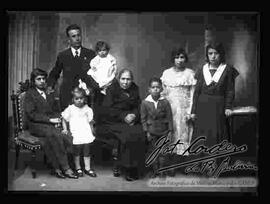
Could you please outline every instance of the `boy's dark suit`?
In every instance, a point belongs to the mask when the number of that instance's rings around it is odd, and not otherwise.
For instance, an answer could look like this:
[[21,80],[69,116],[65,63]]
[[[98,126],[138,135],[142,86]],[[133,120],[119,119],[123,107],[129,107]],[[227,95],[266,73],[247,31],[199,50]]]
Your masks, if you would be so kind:
[[[150,101],[151,95],[149,95],[146,99],[142,101],[141,108],[141,120],[143,127],[144,132],[146,132],[150,133],[151,137],[148,146],[147,158],[149,157],[156,148],[156,144],[157,140],[163,136],[168,135],[168,133],[173,131],[173,125],[172,112],[170,104],[168,100],[164,99],[164,98],[158,101],[157,108],[155,108],[154,102]],[[164,155],[160,153],[153,163],[152,168],[154,175],[158,169],[158,168],[162,167],[166,164],[169,164],[169,160],[172,158],[167,155]]]
[[162,99],[164,100],[159,100],[157,107],[157,109],[155,108],[154,103],[146,100],[143,100],[141,106],[141,121],[143,126],[143,130],[146,132],[150,132],[151,134],[158,135],[164,135],[173,130],[172,117],[171,107],[169,103],[166,99]]
[[81,52],[79,57],[75,58],[72,53],[71,48],[65,50],[59,53],[55,65],[49,74],[47,82],[48,86],[54,87],[54,86],[62,71],[63,73],[63,80],[60,89],[60,99],[61,109],[63,110],[70,104],[72,97],[71,92],[73,87],[78,86],[79,82],[77,80],[82,79],[87,85],[95,90],[99,90],[99,86],[92,77],[87,75],[87,72],[90,68],[90,62],[95,56],[95,51],[82,47],[81,48]]
[[24,106],[24,110],[26,122],[27,123],[26,127],[30,133],[37,137],[43,137],[45,142],[44,149],[46,155],[48,159],[52,164],[55,169],[59,169],[61,167],[65,169],[69,168],[65,147],[63,141],[63,136],[61,133],[60,129],[56,128],[53,124],[49,122],[49,119],[59,117],[59,113],[56,113],[54,109],[52,109],[56,107],[54,98],[54,94],[47,95],[45,100],[39,92],[38,92],[36,88],[31,88],[25,93]]

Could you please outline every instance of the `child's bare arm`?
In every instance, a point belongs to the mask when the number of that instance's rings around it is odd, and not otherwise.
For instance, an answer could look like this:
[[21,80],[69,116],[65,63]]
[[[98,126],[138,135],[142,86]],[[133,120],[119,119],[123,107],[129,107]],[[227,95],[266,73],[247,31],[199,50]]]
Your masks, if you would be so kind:
[[64,134],[68,134],[67,122],[63,117],[62,119],[62,126],[63,128],[62,133]]
[[94,120],[93,120],[89,122],[93,135],[95,135],[96,134],[95,129],[95,124]]

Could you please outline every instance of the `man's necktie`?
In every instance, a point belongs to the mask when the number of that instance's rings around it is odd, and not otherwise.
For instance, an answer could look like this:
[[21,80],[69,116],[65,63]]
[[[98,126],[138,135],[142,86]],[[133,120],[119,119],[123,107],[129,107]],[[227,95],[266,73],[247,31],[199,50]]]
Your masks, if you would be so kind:
[[76,49],[75,54],[75,58],[78,58],[79,57],[78,52]]
[[46,96],[45,92],[41,92],[42,97],[46,100]]

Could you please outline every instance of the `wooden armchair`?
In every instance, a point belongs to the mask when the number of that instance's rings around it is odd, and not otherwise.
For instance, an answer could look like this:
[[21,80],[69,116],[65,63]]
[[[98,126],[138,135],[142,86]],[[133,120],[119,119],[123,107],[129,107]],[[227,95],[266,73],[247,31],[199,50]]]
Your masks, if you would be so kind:
[[[26,91],[30,88],[30,82],[31,81],[27,80],[19,83],[19,88],[16,92],[16,94],[14,90],[11,95],[13,115],[14,125],[14,129],[13,127],[14,133],[15,153],[15,172],[17,171],[18,165],[19,155],[22,149],[31,151],[31,161],[29,166],[31,169],[32,177],[36,179],[36,174],[37,176],[35,165],[36,161],[37,151],[43,151],[42,147],[44,144],[44,138],[36,137],[30,133],[27,129],[28,129],[27,124],[27,120],[24,114],[24,99]],[[72,153],[72,149],[70,145],[69,137],[66,137],[64,141],[68,154]],[[94,95],[92,91],[88,97],[90,101],[89,105],[93,108],[94,100]],[[59,111],[61,110],[59,100],[59,98],[55,98],[57,102],[57,108]],[[44,153],[44,164],[47,164],[47,159]],[[62,128],[61,125],[56,128]],[[71,161],[69,162],[72,164],[74,163]]]
[[[44,142],[42,138],[35,137],[34,135],[31,135],[27,129],[27,123],[23,108],[24,108],[24,101],[25,93],[28,89],[30,87],[30,83],[28,79],[24,82],[19,82],[20,86],[16,93],[15,94],[14,90],[11,96],[13,113],[14,125],[14,132],[15,152],[16,150],[15,157],[16,157],[15,164],[15,172],[18,168],[18,160],[21,149],[25,149],[31,151],[31,163],[34,164],[36,163],[36,157],[37,151],[42,150],[42,145],[43,147]],[[36,169],[33,164],[32,166],[31,164],[31,169],[32,177],[36,179]],[[46,158],[44,154],[44,163],[47,163]]]

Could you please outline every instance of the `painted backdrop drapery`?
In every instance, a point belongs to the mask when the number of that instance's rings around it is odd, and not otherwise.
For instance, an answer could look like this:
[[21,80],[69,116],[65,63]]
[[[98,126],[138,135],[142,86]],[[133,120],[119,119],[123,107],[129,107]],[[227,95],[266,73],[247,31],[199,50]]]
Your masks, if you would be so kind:
[[34,68],[38,66],[39,39],[39,33],[38,18],[31,12],[10,12],[9,15],[8,50],[8,97],[8,116],[12,115],[10,96],[13,90],[16,91],[18,88],[18,84],[20,81],[24,81],[29,78],[31,72]]

